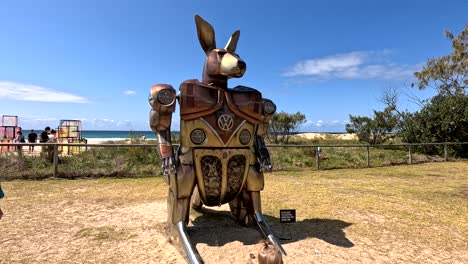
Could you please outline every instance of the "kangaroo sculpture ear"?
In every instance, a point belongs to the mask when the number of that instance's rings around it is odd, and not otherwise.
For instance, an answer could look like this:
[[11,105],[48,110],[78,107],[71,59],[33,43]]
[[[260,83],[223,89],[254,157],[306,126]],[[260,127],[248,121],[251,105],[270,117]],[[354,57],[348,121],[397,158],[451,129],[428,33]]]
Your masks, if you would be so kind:
[[235,52],[240,35],[240,31],[238,30],[234,32],[229,40],[226,45],[225,49],[230,52]]
[[207,53],[216,47],[215,37],[215,33],[213,28],[209,23],[199,16],[195,14],[195,21],[197,29],[197,35],[203,50]]

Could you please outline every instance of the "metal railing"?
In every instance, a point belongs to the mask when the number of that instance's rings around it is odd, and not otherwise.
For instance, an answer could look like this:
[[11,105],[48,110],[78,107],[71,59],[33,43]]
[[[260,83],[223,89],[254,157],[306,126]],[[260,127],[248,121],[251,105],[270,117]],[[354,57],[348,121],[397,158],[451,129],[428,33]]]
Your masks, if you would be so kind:
[[[371,154],[370,149],[371,148],[406,147],[408,151],[408,164],[413,164],[413,148],[419,146],[443,146],[444,150],[444,161],[448,161],[448,146],[457,145],[468,145],[468,142],[445,142],[441,143],[412,143],[390,144],[381,144],[377,145],[363,144],[313,144],[297,145],[291,144],[285,145],[267,144],[267,148],[315,148],[315,165],[316,169],[320,169],[321,154],[322,149],[331,148],[365,148],[366,154],[366,159],[367,167],[370,167]],[[90,144],[68,143],[0,143],[0,149],[6,146],[9,150],[1,152],[12,152],[11,147],[24,147],[28,146],[43,147],[53,147],[53,176],[55,177],[58,175],[59,147],[80,147],[85,151],[89,148],[116,148],[120,147],[129,148],[156,148],[159,144],[131,144]],[[173,146],[178,146],[178,144],[173,144]],[[16,152],[21,153],[21,151],[17,151]]]

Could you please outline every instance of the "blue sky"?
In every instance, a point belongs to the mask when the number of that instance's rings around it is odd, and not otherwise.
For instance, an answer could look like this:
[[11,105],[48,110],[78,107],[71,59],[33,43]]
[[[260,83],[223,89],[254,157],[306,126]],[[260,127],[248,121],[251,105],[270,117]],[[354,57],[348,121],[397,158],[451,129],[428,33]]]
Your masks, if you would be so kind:
[[[176,89],[183,80],[201,78],[204,54],[197,39],[194,17],[197,13],[214,26],[218,45],[223,48],[231,33],[239,29],[241,34],[236,52],[247,62],[247,71],[243,78],[230,80],[230,86],[244,85],[259,89],[265,97],[276,102],[279,111],[293,112],[300,111],[306,115],[307,122],[301,127],[301,131],[343,131],[349,115],[371,115],[373,109],[383,109],[378,100],[385,88],[408,89],[409,84],[414,81],[412,73],[418,70],[430,58],[442,56],[451,52],[451,44],[444,36],[444,29],[450,29],[457,35],[468,21],[468,0],[384,1],[274,1],[252,0],[226,1],[194,0],[189,1],[71,0],[1,0],[0,5],[0,114],[18,115],[20,124],[24,128],[57,127],[60,119],[81,119],[85,130],[149,130],[148,119],[149,105],[147,101],[149,88],[156,83],[171,83]],[[402,95],[399,107],[416,111],[417,106]],[[413,87],[412,92],[421,99],[434,95],[432,90],[419,91]],[[178,110],[174,116],[173,129],[178,130]]]

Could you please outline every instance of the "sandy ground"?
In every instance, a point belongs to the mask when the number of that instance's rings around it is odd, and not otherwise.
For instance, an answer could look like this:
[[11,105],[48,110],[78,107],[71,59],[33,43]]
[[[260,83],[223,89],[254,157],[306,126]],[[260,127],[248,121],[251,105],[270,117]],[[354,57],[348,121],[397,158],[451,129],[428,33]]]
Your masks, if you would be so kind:
[[356,140],[358,135],[354,134],[345,133],[341,134],[335,134],[317,133],[300,133],[296,136],[311,140],[316,139],[325,139],[328,137],[329,137],[340,140]]
[[106,142],[107,141],[125,141],[123,140],[129,141],[129,139],[125,138],[88,138],[87,140],[88,144],[101,144]]
[[[34,205],[14,208],[10,207],[4,208],[6,214],[0,222],[0,263],[186,263],[174,247],[166,242],[165,233],[166,205],[164,201],[157,201],[149,203],[136,203],[119,207],[109,203],[90,203],[69,200],[54,204],[38,202]],[[335,219],[307,219],[285,227],[274,221],[271,224],[273,231],[281,237],[289,238],[289,240],[281,240],[288,255],[284,257],[284,263],[467,263],[468,257],[466,253],[454,255],[442,249],[438,252],[430,251],[420,251],[417,246],[403,243],[396,243],[391,234],[381,233],[382,240],[377,244],[366,238],[347,234],[346,228],[353,224]],[[251,256],[256,256],[259,247],[257,243],[263,238],[256,229],[238,226],[229,215],[225,206],[206,209],[204,215],[191,217],[191,225],[189,233],[206,263],[258,263]],[[362,221],[379,221],[369,216],[363,216]],[[24,229],[13,228],[24,225]]]
[[[9,226],[14,221],[21,225],[29,221],[34,225],[41,223],[32,233],[28,230],[2,231],[0,242],[4,259],[0,258],[0,263],[173,263],[186,263],[174,247],[166,242],[165,233],[166,205],[163,201],[117,208],[97,204],[84,206],[78,202],[65,202],[52,205],[45,208],[36,207],[13,217],[7,214],[1,223]],[[258,243],[262,238],[257,229],[238,226],[228,213],[227,207],[223,207],[207,209],[205,216],[192,217],[189,232],[198,250],[206,263],[258,263],[252,257],[258,253]],[[282,242],[289,256],[284,257],[285,263],[373,263],[375,260],[367,249],[363,247],[359,250],[353,249],[356,253],[349,255],[350,248],[354,245],[345,235],[344,230],[346,223],[342,223],[335,234],[329,239],[308,238],[300,236]],[[288,237],[297,232],[296,228],[282,227],[277,224],[272,224],[275,233]],[[334,224],[318,221],[306,224],[311,227]],[[34,210],[41,210],[48,213],[41,212],[42,219],[34,219]]]

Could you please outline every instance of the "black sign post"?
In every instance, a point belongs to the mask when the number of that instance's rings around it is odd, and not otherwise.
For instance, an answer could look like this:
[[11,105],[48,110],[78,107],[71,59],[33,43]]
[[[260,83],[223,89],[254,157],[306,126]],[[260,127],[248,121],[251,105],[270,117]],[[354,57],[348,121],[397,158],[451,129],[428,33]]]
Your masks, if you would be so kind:
[[[296,210],[294,209],[281,209],[280,212],[280,223],[284,224],[291,223],[295,223],[296,221]],[[291,240],[292,238],[291,232],[289,231],[288,233],[290,234],[285,234],[284,229],[285,225],[282,225],[282,232],[280,239],[287,240]]]

